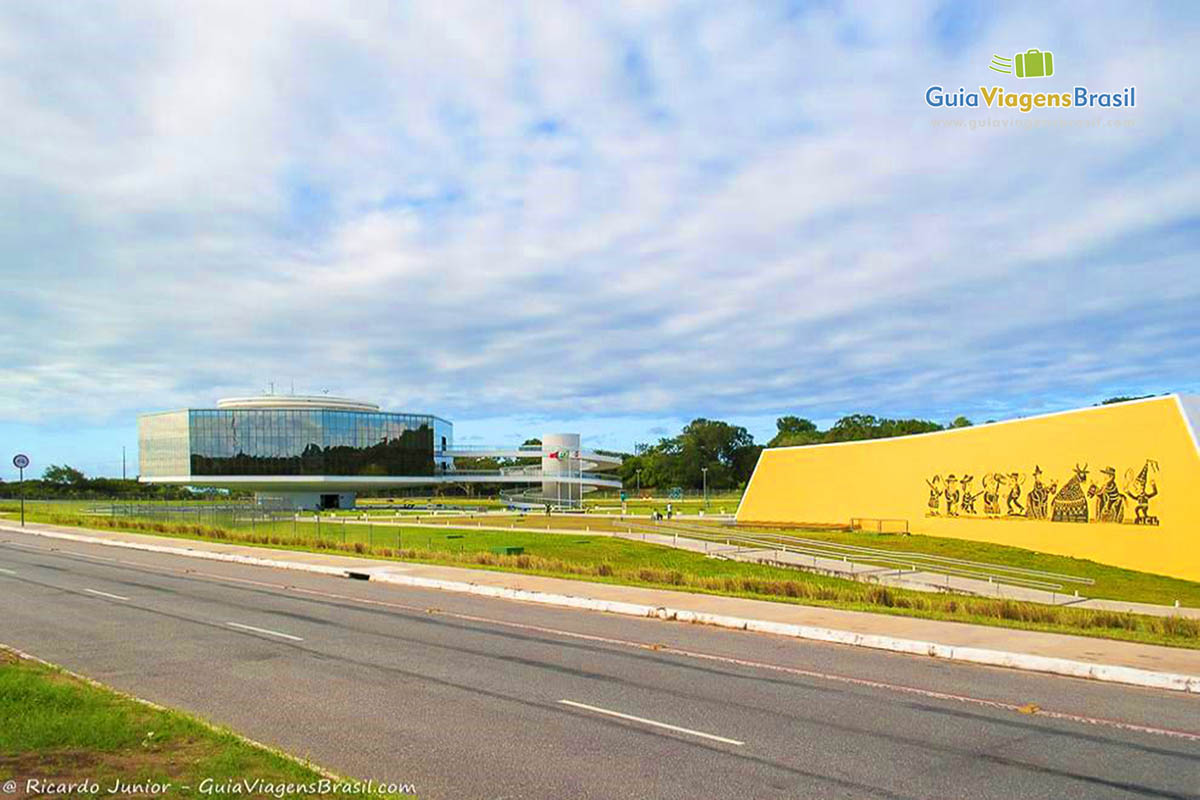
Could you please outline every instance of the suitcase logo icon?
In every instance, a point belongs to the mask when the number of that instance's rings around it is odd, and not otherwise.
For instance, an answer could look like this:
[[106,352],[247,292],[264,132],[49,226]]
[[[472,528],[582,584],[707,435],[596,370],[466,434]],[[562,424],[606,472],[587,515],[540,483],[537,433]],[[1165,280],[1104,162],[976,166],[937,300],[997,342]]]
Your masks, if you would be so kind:
[[1053,54],[1049,51],[1041,51],[1035,48],[1028,50],[1024,53],[1017,53],[1014,57],[1010,58],[997,55],[993,55],[989,68],[995,71],[1008,74],[1014,74],[1019,78],[1051,77],[1054,72]]

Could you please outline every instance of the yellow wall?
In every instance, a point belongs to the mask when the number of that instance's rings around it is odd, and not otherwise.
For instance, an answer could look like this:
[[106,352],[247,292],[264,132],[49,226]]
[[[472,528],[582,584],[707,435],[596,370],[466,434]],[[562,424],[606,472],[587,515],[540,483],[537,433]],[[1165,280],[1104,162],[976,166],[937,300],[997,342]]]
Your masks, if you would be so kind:
[[[1170,396],[931,434],[862,442],[764,450],[738,512],[738,522],[807,523],[847,523],[852,517],[905,519],[913,533],[993,542],[1200,581],[1200,456],[1176,397]],[[1117,488],[1127,488],[1151,459],[1158,465],[1148,473],[1159,493],[1149,501],[1149,513],[1159,524],[1133,524],[1136,502],[1124,497],[1122,522],[1097,521],[1097,498],[1087,497],[1089,522],[1050,521],[1054,506],[1048,502],[1046,520],[1008,514],[1006,499],[1012,486],[1011,473],[1018,473],[1021,504],[1027,507],[1036,467],[1042,469],[1041,482],[1056,481],[1060,491],[1073,475],[1076,464],[1088,466],[1082,489],[1108,481],[1102,469],[1115,468]],[[947,513],[944,490],[947,476],[974,475],[971,494],[981,493],[984,475],[1006,475],[999,489],[1000,514],[985,512],[983,495],[975,499],[975,514],[964,513],[959,502],[955,516]],[[928,481],[939,475],[938,515],[930,515]],[[953,485],[962,498],[961,482]]]

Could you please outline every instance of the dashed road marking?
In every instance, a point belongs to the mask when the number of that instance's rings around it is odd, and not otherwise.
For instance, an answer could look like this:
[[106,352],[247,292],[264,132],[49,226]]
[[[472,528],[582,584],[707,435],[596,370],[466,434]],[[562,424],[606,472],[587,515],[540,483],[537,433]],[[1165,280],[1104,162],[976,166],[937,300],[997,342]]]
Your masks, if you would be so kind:
[[743,746],[745,742],[738,740],[683,727],[595,706],[565,699],[561,699],[559,703],[565,705],[613,717],[702,738],[736,746]]
[[85,588],[84,591],[90,594],[111,599],[122,601],[129,601],[131,598],[89,588]]
[[227,625],[238,629],[279,637],[293,641],[305,641],[300,637],[268,629],[232,622],[226,622]]

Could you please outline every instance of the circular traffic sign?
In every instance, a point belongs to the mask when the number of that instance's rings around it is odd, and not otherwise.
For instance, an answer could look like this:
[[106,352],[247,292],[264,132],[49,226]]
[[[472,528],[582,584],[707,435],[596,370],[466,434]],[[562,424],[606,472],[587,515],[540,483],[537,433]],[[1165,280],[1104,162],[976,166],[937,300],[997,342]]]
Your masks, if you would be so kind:
[[30,460],[28,456],[24,454],[17,454],[12,461],[13,465],[19,469],[23,469],[29,466]]

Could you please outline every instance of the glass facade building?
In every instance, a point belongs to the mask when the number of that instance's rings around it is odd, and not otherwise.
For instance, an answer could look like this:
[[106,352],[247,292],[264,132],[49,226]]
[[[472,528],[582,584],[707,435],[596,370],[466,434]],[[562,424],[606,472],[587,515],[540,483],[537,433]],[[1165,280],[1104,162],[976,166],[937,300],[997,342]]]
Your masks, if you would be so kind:
[[416,477],[434,475],[449,458],[440,455],[452,445],[452,424],[435,416],[363,410],[282,407],[195,409],[144,415],[139,420],[140,473],[144,478],[261,477],[275,476]]
[[[252,491],[257,505],[288,509],[354,508],[358,493],[418,489],[422,487],[485,485],[535,485],[540,488],[508,493],[506,499],[522,508],[580,507],[584,492],[596,487],[619,488],[622,481],[591,472],[619,466],[620,457],[582,451],[578,434],[543,434],[542,444],[534,447],[454,447],[452,423],[434,415],[384,412],[375,404],[336,396],[268,395],[218,399],[215,407],[144,414],[139,417],[139,482],[153,484],[181,485],[219,494],[231,493],[238,503]],[[542,464],[488,469],[455,469],[454,458],[537,459]]]

